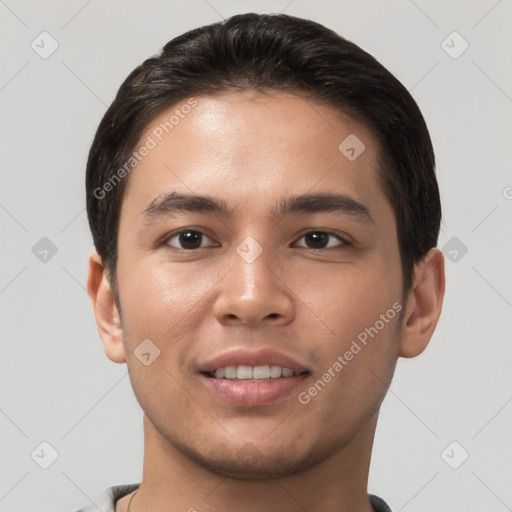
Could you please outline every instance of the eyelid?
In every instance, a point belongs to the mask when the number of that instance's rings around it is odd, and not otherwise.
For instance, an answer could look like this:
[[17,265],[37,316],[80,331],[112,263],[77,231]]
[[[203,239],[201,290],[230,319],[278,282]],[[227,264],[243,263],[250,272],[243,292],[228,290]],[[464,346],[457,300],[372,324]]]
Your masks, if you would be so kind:
[[[169,241],[182,233],[195,232],[213,241],[211,237],[206,234],[202,229],[191,227],[182,228],[165,235],[161,240],[161,245],[168,245],[178,250],[189,252],[195,251],[196,249],[184,249],[170,245]],[[214,246],[219,244],[214,241]],[[206,247],[199,247],[198,249],[202,248]]]
[[[211,240],[214,242],[213,246],[219,246],[218,242],[216,242],[208,235],[204,232],[203,228],[185,227],[187,228],[182,228],[165,235],[161,240],[161,244],[169,246],[181,251],[191,252],[206,247],[201,247],[194,249],[182,249],[178,247],[175,247],[169,244],[169,240],[183,233],[191,232],[195,232]],[[340,239],[340,246],[354,245],[353,239],[345,233],[342,233],[326,229],[314,228],[309,228],[301,234],[297,240],[299,240],[312,233],[322,233]],[[321,248],[317,249],[304,246],[299,246],[306,249],[323,251],[334,248]]]
[[[341,246],[348,245],[354,245],[354,241],[350,236],[345,233],[341,233],[339,232],[326,229],[310,228],[299,236],[298,240],[302,239],[305,236],[311,233],[322,233],[328,235],[333,236],[337,238],[341,241]],[[321,251],[329,249],[329,248],[316,249],[307,247],[301,246],[307,249],[314,250],[321,250]]]

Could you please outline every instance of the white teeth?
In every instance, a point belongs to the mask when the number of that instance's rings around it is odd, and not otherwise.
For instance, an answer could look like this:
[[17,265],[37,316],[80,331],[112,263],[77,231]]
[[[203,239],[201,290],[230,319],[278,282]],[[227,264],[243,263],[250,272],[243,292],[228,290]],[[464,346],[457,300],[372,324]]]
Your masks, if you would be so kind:
[[270,377],[273,378],[277,378],[281,377],[282,372],[282,368],[280,366],[272,365],[270,368]]
[[282,376],[285,377],[290,377],[294,374],[293,370],[287,368],[283,368],[282,371]]
[[237,376],[237,370],[235,366],[225,367],[225,375],[224,375],[226,379],[235,379]]
[[237,369],[236,374],[236,378],[239,379],[252,379],[253,377],[253,371],[252,367],[240,365]]
[[264,366],[257,366],[253,368],[253,374],[252,378],[255,379],[269,379],[270,377],[270,368],[269,364]]
[[238,366],[230,366],[223,368],[218,368],[214,371],[210,372],[210,376],[219,379],[256,380],[263,380],[274,379],[284,377],[291,377],[296,375],[294,371],[288,368],[284,368],[277,365],[263,365],[254,367],[243,365]]

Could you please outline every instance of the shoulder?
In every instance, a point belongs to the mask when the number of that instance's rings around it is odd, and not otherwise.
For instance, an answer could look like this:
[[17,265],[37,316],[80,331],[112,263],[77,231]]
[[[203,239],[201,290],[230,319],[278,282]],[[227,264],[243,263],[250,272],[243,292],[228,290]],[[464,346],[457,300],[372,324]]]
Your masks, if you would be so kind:
[[369,497],[370,503],[372,506],[375,512],[392,512],[391,509],[383,499],[375,495],[370,494]]
[[117,500],[132,492],[139,487],[139,484],[126,484],[122,485],[118,485],[109,487],[92,503],[75,512],[97,512],[99,508],[103,512],[115,512],[115,504]]

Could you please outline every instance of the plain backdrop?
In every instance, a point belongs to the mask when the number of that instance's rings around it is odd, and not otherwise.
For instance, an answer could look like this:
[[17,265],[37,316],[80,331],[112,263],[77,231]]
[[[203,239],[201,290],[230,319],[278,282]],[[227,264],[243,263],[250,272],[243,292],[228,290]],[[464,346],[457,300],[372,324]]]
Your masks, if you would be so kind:
[[425,116],[435,146],[444,217],[439,245],[446,253],[447,287],[443,314],[429,348],[416,359],[399,361],[395,377],[382,407],[369,479],[369,490],[385,498],[394,511],[499,512],[512,509],[512,381],[511,366],[512,288],[512,134],[511,1],[342,0],[338,1],[273,0],[255,2],[227,0],[154,1],[100,0],[37,1],[0,0],[2,65],[0,79],[1,134],[0,389],[0,511],[72,512],[92,502],[109,485],[140,482],[143,456],[142,415],[131,388],[125,366],[112,363],[104,355],[85,288],[87,260],[93,246],[85,214],[84,171],[88,150],[99,122],[123,80],[133,68],[183,31],[243,12],[282,12],[318,21],[363,47],[394,73],[411,92]]

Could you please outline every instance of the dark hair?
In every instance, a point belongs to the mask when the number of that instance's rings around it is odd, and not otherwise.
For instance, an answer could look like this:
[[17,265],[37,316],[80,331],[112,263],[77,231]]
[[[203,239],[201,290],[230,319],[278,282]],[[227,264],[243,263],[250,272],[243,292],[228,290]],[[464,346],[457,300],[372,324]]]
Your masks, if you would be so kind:
[[105,266],[110,283],[116,289],[117,244],[120,209],[127,178],[126,166],[145,128],[162,111],[193,95],[213,95],[230,91],[250,89],[288,91],[302,94],[340,109],[366,125],[376,134],[383,152],[380,164],[380,173],[385,193],[394,208],[403,275],[404,295],[411,287],[414,267],[437,242],[441,219],[441,205],[435,173],[435,158],[427,126],[417,105],[405,87],[373,57],[356,45],[316,22],[281,14],[277,15],[248,13],[234,16],[221,22],[194,29],[171,40],[158,55],[148,59],[131,72],[120,88],[115,99],[101,121],[89,153],[86,176],[87,212],[95,246]]

